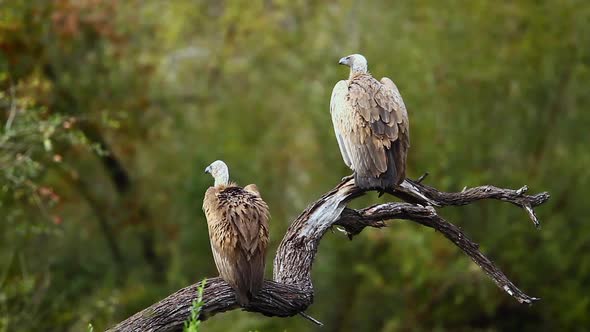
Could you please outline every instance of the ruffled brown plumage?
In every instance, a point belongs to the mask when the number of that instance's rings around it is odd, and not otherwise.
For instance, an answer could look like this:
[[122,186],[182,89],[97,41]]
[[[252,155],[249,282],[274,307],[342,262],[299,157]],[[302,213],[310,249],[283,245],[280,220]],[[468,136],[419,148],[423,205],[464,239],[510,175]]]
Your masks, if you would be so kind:
[[268,225],[269,219],[269,210],[267,205],[262,199],[255,185],[250,185],[242,188],[233,183],[212,186],[206,191],[203,203],[203,208],[207,221],[211,245],[215,263],[220,275],[236,292],[239,305],[246,306],[254,295],[260,290],[263,282],[265,266],[265,257],[269,239]]

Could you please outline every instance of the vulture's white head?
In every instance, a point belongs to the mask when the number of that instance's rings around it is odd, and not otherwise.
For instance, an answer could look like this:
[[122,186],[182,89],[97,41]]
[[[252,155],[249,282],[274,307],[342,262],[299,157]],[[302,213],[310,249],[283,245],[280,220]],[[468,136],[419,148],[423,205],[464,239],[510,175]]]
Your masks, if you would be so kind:
[[215,186],[222,185],[227,185],[229,182],[229,171],[227,166],[224,162],[220,160],[216,160],[205,169],[205,173],[208,173],[212,175],[215,181]]
[[350,68],[351,74],[356,73],[367,73],[367,61],[365,57],[363,55],[359,54],[353,54],[342,58],[339,60],[339,64],[349,66]]

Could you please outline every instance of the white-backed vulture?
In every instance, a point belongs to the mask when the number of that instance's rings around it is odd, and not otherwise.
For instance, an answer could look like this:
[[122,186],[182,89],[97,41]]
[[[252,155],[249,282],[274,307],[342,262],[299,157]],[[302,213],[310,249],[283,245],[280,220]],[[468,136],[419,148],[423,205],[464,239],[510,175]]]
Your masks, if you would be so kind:
[[332,93],[330,105],[330,111],[338,144],[345,164],[354,171],[356,186],[365,189],[376,189],[382,190],[394,188],[404,180],[405,176],[407,151],[409,147],[409,123],[406,108],[399,92],[393,81],[384,76],[379,82],[368,72],[366,58],[358,53],[340,58],[339,63],[350,67],[350,73],[348,79],[339,81],[335,86]]
[[203,208],[207,221],[211,245],[215,263],[221,277],[235,290],[238,302],[241,306],[245,306],[260,289],[263,282],[266,250],[269,240],[268,226],[269,218],[269,210],[267,205],[262,199],[256,185],[251,184],[243,188],[229,181],[229,171],[227,166],[223,161],[217,160],[207,167],[205,172],[211,174],[215,180],[214,186],[207,189],[203,203]]

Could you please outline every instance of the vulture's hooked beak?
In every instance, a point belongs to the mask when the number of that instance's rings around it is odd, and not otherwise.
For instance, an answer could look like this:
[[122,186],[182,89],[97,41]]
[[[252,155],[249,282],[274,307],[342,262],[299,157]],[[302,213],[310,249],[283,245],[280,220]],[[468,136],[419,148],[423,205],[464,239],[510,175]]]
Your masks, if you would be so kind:
[[349,63],[349,59],[348,57],[344,57],[340,59],[339,62],[340,65],[347,65],[348,67]]
[[206,173],[204,174],[211,173],[211,166],[209,166],[205,169],[204,173]]

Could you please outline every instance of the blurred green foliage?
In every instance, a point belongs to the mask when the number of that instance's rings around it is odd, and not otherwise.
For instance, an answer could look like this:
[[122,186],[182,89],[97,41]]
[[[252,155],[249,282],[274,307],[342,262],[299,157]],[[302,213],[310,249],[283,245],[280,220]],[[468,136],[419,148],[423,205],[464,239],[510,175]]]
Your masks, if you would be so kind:
[[[333,135],[328,106],[332,86],[348,72],[336,63],[342,55],[363,52],[375,77],[388,76],[396,82],[409,109],[412,145],[409,160],[409,177],[431,172],[427,183],[448,191],[488,183],[515,189],[526,183],[533,192],[549,190],[552,200],[538,209],[543,229],[536,231],[522,210],[496,201],[442,210],[443,215],[463,228],[525,292],[543,299],[533,307],[520,305],[500,290],[467,258],[441,235],[406,222],[395,222],[390,229],[367,230],[352,242],[337,234],[328,234],[322,242],[313,271],[316,296],[309,313],[326,324],[322,331],[475,330],[579,330],[590,325],[590,246],[587,197],[590,185],[589,129],[590,121],[590,3],[581,0],[500,2],[486,1],[279,1],[0,0],[0,331],[82,331],[91,324],[101,331],[183,286],[216,274],[201,206],[203,193],[213,180],[201,172],[215,158],[227,161],[233,180],[243,185],[255,181],[271,208],[272,253],[291,220],[309,203],[350,173],[343,164]],[[300,317],[281,319],[235,311],[214,317],[201,325],[204,331],[296,331],[316,329]],[[355,207],[390,199],[370,195],[355,203]]]

